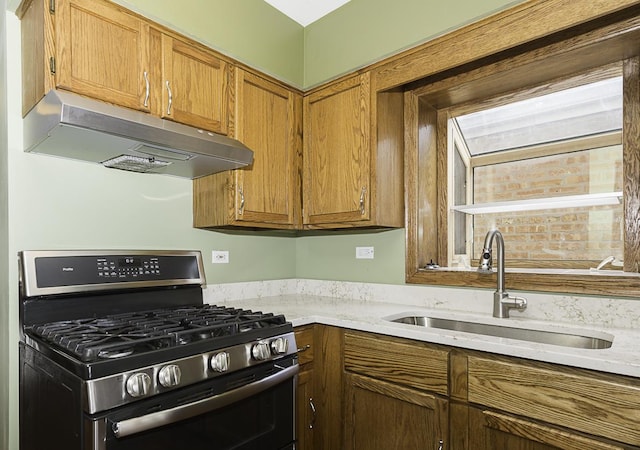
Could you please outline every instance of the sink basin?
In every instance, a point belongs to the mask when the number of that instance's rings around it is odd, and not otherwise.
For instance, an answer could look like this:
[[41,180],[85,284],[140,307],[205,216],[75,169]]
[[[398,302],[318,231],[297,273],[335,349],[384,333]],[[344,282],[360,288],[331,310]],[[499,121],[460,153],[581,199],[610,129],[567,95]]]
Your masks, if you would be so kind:
[[611,347],[613,338],[607,339],[588,335],[588,333],[578,334],[503,326],[423,316],[410,315],[388,320],[394,322],[414,325],[423,327],[450,330],[463,332],[539,343],[585,349],[605,349]]

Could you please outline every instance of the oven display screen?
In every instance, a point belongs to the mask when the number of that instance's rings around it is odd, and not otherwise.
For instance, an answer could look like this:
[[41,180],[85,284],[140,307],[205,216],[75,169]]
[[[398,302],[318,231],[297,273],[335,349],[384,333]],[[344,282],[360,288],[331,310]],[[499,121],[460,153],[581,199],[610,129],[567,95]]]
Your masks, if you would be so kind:
[[132,257],[126,257],[118,259],[118,266],[121,267],[142,267],[142,263],[140,258]]
[[39,257],[35,259],[38,287],[77,286],[94,284],[168,280],[193,280],[200,277],[200,273],[197,259],[195,255],[125,255],[85,256]]

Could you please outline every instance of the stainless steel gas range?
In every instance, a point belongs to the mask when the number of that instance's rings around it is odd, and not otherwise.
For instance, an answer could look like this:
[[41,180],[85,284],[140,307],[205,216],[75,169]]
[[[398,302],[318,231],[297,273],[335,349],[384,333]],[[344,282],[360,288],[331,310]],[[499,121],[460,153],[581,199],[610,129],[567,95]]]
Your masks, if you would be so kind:
[[180,251],[25,251],[20,253],[20,313],[22,336],[20,346],[20,450],[64,449],[69,450],[178,449],[201,450],[282,450],[295,448],[294,404],[296,375],[298,370],[295,340],[291,324],[281,315],[203,304],[202,287],[205,281],[200,252]]

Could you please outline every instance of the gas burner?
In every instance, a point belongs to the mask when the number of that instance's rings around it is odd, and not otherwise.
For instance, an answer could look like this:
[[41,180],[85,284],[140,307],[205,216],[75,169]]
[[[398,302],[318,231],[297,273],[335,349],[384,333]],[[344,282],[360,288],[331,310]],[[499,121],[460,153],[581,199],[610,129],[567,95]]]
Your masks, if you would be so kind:
[[287,323],[284,316],[212,305],[196,305],[185,307],[169,308],[111,315],[103,317],[60,321],[26,327],[28,331],[84,362],[123,358],[166,348],[184,346],[229,337],[267,328],[279,327]]

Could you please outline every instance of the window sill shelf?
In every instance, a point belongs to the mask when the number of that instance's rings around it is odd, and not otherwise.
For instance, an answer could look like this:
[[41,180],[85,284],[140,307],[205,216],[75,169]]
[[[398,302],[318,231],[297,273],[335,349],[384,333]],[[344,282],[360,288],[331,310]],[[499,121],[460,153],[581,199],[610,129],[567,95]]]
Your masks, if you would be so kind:
[[622,192],[612,192],[608,193],[601,193],[533,199],[465,205],[460,205],[451,207],[452,210],[471,215],[480,214],[540,210],[548,209],[571,208],[610,205],[620,204],[623,195]]

